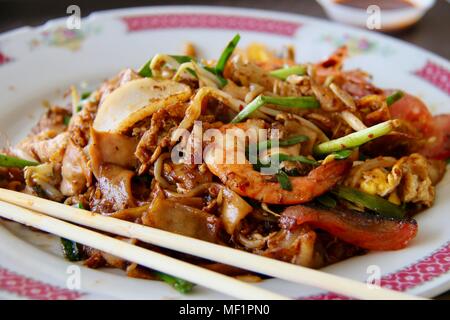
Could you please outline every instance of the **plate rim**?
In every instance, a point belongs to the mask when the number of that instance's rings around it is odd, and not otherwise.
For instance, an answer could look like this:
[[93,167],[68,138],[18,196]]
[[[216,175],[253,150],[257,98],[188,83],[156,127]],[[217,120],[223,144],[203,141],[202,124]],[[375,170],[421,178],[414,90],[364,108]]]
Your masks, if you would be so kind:
[[[186,9],[193,10],[200,10],[199,13],[218,15],[230,13],[245,17],[261,17],[270,13],[272,19],[289,20],[287,21],[298,20],[307,22],[309,21],[316,24],[333,25],[343,27],[350,32],[354,32],[358,34],[370,34],[367,30],[362,29],[352,26],[345,25],[320,18],[307,16],[301,14],[265,9],[259,9],[219,6],[175,5],[177,6],[143,6],[128,8],[120,8],[94,11],[82,19],[88,23],[97,19],[136,14],[147,14],[150,10],[156,15],[164,12],[168,13],[185,12]],[[370,33],[371,37],[383,41],[389,40],[395,45],[421,51],[422,54],[432,58],[438,62],[447,66],[450,66],[449,60],[433,52],[421,47],[393,37],[385,34]],[[51,19],[38,26],[24,26],[4,32],[0,34],[0,41],[10,38],[13,38],[22,33],[37,32],[55,25],[59,24],[67,19],[67,17],[61,17],[59,18]],[[427,281],[419,284],[411,289],[411,292],[433,282],[440,283],[420,291],[420,295],[429,296],[437,291],[450,290],[450,274],[447,272],[435,278],[431,281]],[[448,242],[443,246],[449,246],[450,242]],[[420,259],[426,258],[422,256]]]

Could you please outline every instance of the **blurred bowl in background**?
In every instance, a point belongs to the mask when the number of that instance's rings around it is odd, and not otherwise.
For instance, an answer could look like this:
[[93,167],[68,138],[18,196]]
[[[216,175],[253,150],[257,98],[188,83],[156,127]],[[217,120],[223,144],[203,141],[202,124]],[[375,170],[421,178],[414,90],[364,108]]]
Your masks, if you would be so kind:
[[418,22],[429,9],[435,4],[435,0],[394,0],[390,1],[386,0],[316,0],[322,6],[326,13],[331,19],[344,23],[361,27],[368,28],[368,19],[370,19],[369,23],[373,23],[376,14],[366,9],[371,5],[378,5],[380,8],[380,29],[376,28],[375,29],[386,32],[391,32],[406,28]]

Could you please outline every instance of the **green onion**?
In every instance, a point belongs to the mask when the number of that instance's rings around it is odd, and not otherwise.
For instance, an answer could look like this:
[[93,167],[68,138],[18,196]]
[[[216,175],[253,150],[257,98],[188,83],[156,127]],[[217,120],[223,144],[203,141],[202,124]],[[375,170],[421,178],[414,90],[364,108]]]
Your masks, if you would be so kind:
[[181,293],[185,294],[191,292],[194,286],[194,284],[188,281],[163,273],[159,272],[155,272],[156,276],[161,280],[169,284],[174,288]]
[[74,205],[74,207],[80,209],[84,209],[84,207],[82,203],[77,203],[79,204]]
[[339,186],[332,191],[335,195],[346,200],[362,206],[366,208],[374,211],[381,215],[392,218],[404,218],[404,210],[400,207],[379,196],[369,194],[353,188],[343,186]]
[[308,158],[304,156],[295,156],[283,154],[279,153],[281,154],[278,154],[278,158],[280,162],[283,161],[288,161],[297,162],[314,165],[318,165],[318,162],[315,160]]
[[23,168],[27,166],[35,166],[39,164],[39,163],[32,161],[30,161],[14,157],[5,155],[4,154],[0,154],[0,167],[12,167]]
[[193,58],[189,56],[179,55],[170,55],[170,57],[172,57],[174,59],[180,64],[192,61],[193,59]]
[[222,53],[218,61],[217,62],[215,69],[215,73],[221,75],[222,75],[225,68],[225,66],[227,62],[237,45],[240,39],[240,35],[236,34],[234,37],[228,44]]
[[83,100],[89,98],[89,97],[91,94],[91,92],[83,92],[81,95],[81,99]]
[[185,69],[192,75],[196,78],[198,79],[198,77],[196,73],[193,69],[189,68]]
[[81,247],[75,242],[74,241],[63,238],[60,239],[64,256],[67,260],[72,261],[78,261],[83,260],[83,256]]
[[63,121],[64,125],[68,126],[70,122],[71,118],[71,116],[65,115],[63,119]]
[[348,158],[353,152],[354,151],[346,149],[344,150],[338,151],[333,153],[334,157],[334,159],[339,160],[343,160]]
[[299,97],[278,97],[264,96],[260,95],[252,101],[242,110],[239,113],[230,123],[236,123],[240,122],[246,118],[255,111],[261,107],[267,104],[271,104],[276,105],[293,108],[303,108],[307,109],[312,108],[319,108],[320,104],[316,98],[311,96]]
[[82,109],[82,105],[78,105],[76,108],[76,112],[80,112]]
[[376,138],[380,137],[389,133],[396,127],[398,122],[395,120],[389,120],[379,124],[350,134],[346,136],[333,140],[322,143],[314,147],[314,153],[317,155],[323,155],[351,148],[355,148]]
[[154,58],[151,58],[139,69],[138,74],[142,77],[152,77],[152,72],[150,68],[150,65],[153,59]]
[[332,208],[336,207],[337,203],[335,199],[328,194],[323,194],[323,195],[316,197],[316,200],[325,207]]
[[306,72],[306,67],[302,65],[298,65],[296,66],[295,66],[274,70],[269,73],[272,76],[282,80],[286,80],[287,77],[291,75],[304,75]]
[[225,86],[228,82],[220,73],[218,73],[216,69],[212,67],[203,65],[201,65],[202,68],[211,73],[215,75],[219,81],[220,85],[221,88]]
[[[297,136],[293,136],[286,139],[279,140],[278,142],[278,146],[284,147],[285,146],[289,146],[297,144],[301,142],[305,142],[309,139],[308,136],[303,135],[299,135]],[[276,144],[276,140],[268,140],[266,141],[261,141],[258,145],[258,150],[261,150],[270,149],[273,144]]]
[[386,98],[386,102],[389,107],[391,105],[400,99],[404,96],[404,93],[401,91],[396,91],[396,92]]
[[292,189],[292,185],[289,179],[289,176],[284,172],[280,170],[279,172],[275,174],[275,175],[283,190],[291,191]]

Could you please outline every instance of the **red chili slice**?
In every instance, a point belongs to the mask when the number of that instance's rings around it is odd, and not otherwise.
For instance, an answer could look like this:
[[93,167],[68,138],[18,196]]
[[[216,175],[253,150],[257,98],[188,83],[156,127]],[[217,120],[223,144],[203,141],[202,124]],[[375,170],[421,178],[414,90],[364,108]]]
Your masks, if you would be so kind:
[[360,213],[346,210],[322,209],[300,205],[296,205],[288,208],[284,211],[280,219],[281,227],[287,229],[294,229],[298,226],[305,223],[312,226],[326,231],[344,241],[365,249],[372,250],[395,250],[404,248],[416,235],[418,227],[416,221],[410,218],[401,220],[383,217],[375,214]]

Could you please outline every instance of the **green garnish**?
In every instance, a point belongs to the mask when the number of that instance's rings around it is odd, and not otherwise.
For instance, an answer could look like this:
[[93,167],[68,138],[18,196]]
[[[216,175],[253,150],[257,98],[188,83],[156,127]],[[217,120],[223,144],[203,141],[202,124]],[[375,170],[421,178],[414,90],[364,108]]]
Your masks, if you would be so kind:
[[306,72],[306,67],[302,65],[298,65],[290,67],[284,68],[283,68],[272,71],[268,73],[272,76],[282,80],[286,80],[290,75],[304,75]]
[[82,105],[78,105],[76,108],[76,112],[80,112],[82,109]]
[[240,122],[246,118],[259,108],[267,104],[271,104],[281,106],[293,108],[303,108],[307,109],[320,107],[319,101],[314,97],[310,96],[300,97],[276,97],[266,96],[260,95],[252,101],[242,110],[239,113],[230,123],[236,123]]
[[193,283],[167,274],[159,272],[155,272],[155,275],[161,280],[169,284],[174,288],[181,293],[185,294],[191,292],[194,286],[195,286]]
[[275,175],[283,190],[291,191],[292,189],[292,185],[289,179],[289,176],[284,172],[280,170],[279,172],[275,174]]
[[318,165],[319,163],[315,160],[308,158],[304,156],[295,156],[283,154],[278,154],[278,158],[280,162],[283,161],[287,161],[298,162],[313,165]]
[[240,35],[236,34],[234,37],[228,44],[225,48],[217,62],[215,69],[215,74],[222,75],[225,68],[225,66],[228,60],[232,54],[238,43],[240,39]]
[[192,75],[196,78],[198,79],[198,77],[195,71],[196,70],[194,70],[190,68],[185,69]]
[[91,92],[83,92],[81,95],[81,99],[83,100],[89,98],[91,94]]
[[353,152],[354,151],[346,149],[344,150],[338,151],[333,153],[334,157],[334,159],[339,160],[343,160],[348,158]]
[[84,209],[84,207],[82,203],[77,203],[79,204],[74,205],[74,207],[80,209]]
[[170,57],[172,57],[174,59],[180,64],[192,61],[193,59],[192,57],[183,55],[170,55]]
[[337,203],[335,199],[328,194],[323,194],[323,195],[316,197],[316,200],[325,207],[332,208],[336,207]]
[[150,68],[150,65],[153,59],[154,58],[150,58],[138,71],[138,74],[142,77],[152,77],[152,72]]
[[396,92],[386,98],[386,102],[389,107],[391,105],[400,99],[404,96],[404,93],[401,91],[396,91]]
[[82,248],[79,244],[71,240],[63,238],[60,239],[64,256],[67,260],[72,261],[78,261],[83,260]]
[[348,187],[344,186],[338,186],[331,192],[339,197],[376,212],[381,215],[392,218],[404,218],[404,211],[401,207],[394,204],[377,195],[372,195],[353,188]]
[[[297,136],[293,136],[286,139],[283,139],[278,141],[278,146],[282,147],[287,146],[298,144],[298,143],[307,141],[309,139],[308,136],[303,135],[299,135]],[[270,149],[273,144],[276,144],[276,140],[265,140],[267,141],[262,141],[258,143],[258,150],[261,150]]]
[[389,133],[396,127],[398,122],[395,120],[389,120],[379,124],[350,134],[346,136],[333,140],[322,143],[314,147],[314,153],[317,155],[323,155],[351,148],[355,148],[360,146],[376,138],[380,137]]
[[71,116],[67,115],[65,115],[63,119],[63,121],[64,125],[68,126],[70,122],[71,118]]
[[39,163],[18,158],[2,154],[0,154],[0,167],[12,167],[23,168],[29,166],[34,166],[39,165]]
[[202,68],[211,73],[215,75],[219,82],[221,88],[225,86],[228,82],[215,68],[209,66],[201,65]]

